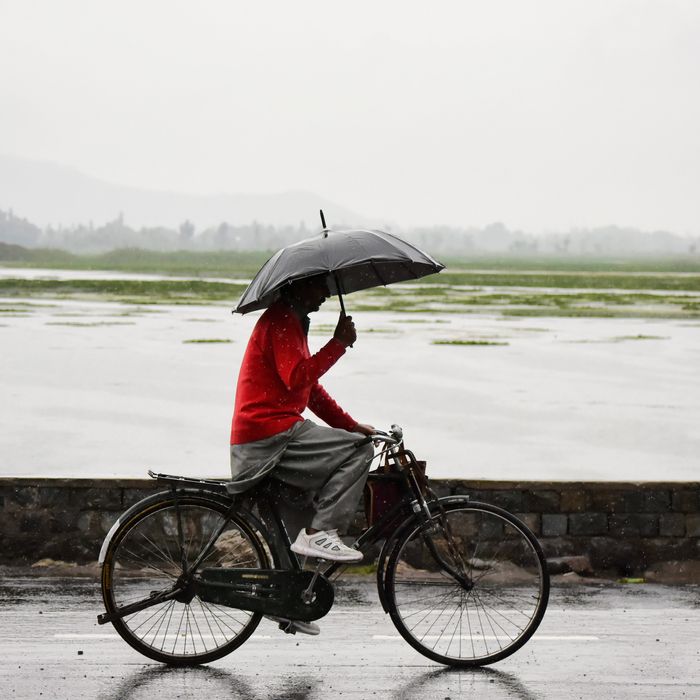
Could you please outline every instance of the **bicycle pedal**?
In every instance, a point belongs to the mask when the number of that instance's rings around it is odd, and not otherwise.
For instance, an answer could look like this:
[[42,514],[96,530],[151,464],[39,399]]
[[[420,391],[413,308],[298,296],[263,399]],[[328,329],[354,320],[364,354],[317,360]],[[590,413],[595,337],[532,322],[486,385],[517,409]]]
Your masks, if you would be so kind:
[[279,623],[279,629],[283,631],[284,633],[289,634],[296,635],[297,631],[293,621],[289,620],[289,621]]

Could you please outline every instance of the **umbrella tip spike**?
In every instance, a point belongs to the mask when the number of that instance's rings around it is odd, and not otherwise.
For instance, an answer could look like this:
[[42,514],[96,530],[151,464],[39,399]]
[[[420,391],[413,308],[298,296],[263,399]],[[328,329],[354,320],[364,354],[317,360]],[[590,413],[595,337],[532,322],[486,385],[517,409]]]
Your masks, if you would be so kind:
[[323,229],[325,230],[327,228],[325,218],[324,213],[322,209],[319,210]]

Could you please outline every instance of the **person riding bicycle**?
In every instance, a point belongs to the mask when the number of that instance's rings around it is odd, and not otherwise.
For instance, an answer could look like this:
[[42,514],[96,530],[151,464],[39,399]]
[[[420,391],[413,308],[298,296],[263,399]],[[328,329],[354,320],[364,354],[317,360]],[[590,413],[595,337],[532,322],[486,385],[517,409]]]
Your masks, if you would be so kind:
[[[232,481],[228,488],[231,493],[243,493],[269,475],[276,480],[285,522],[300,528],[291,550],[297,554],[336,561],[355,562],[363,559],[360,552],[344,545],[337,532],[347,530],[362,494],[374,451],[371,444],[358,445],[358,434],[369,437],[374,431],[373,426],[357,422],[335,402],[318,381],[356,341],[357,335],[351,316],[341,315],[332,338],[312,356],[307,345],[310,312],[318,311],[330,293],[323,274],[286,284],[279,299],[268,308],[258,320],[248,342],[238,377],[230,443]],[[323,427],[301,416],[307,407],[331,427]]]

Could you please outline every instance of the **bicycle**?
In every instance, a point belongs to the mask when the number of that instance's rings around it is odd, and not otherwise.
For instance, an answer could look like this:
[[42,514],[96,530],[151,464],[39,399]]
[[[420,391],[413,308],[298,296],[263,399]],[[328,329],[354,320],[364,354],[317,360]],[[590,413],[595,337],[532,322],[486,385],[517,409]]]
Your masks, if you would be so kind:
[[[119,517],[107,535],[100,551],[101,587],[106,612],[97,617],[100,624],[110,622],[129,645],[149,658],[172,665],[206,664],[232,652],[251,636],[264,615],[311,622],[326,615],[333,605],[334,591],[330,578],[341,573],[347,564],[320,560],[311,571],[289,549],[291,541],[266,484],[240,498],[228,494],[225,481],[148,473],[169,488],[139,501]],[[362,532],[352,546],[364,553],[383,540],[377,562],[376,582],[381,605],[403,638],[417,651],[436,662],[458,667],[480,666],[501,660],[518,650],[532,637],[544,615],[549,595],[549,576],[540,544],[525,523],[501,508],[472,500],[467,496],[436,497],[411,451],[405,449],[402,430],[394,425],[388,433],[379,431],[357,444],[374,441],[390,470],[384,473],[370,472],[369,480],[387,480],[399,486],[400,499],[385,515]],[[271,530],[261,520],[260,514],[269,513]]]

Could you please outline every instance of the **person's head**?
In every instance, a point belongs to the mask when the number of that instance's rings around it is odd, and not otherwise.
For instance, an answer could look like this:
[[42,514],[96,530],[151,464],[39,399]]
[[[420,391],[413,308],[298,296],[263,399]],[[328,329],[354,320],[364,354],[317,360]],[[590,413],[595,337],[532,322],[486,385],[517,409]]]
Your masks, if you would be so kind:
[[282,289],[282,296],[300,312],[304,315],[318,310],[330,294],[326,280],[326,275],[322,274],[309,277],[294,281]]

